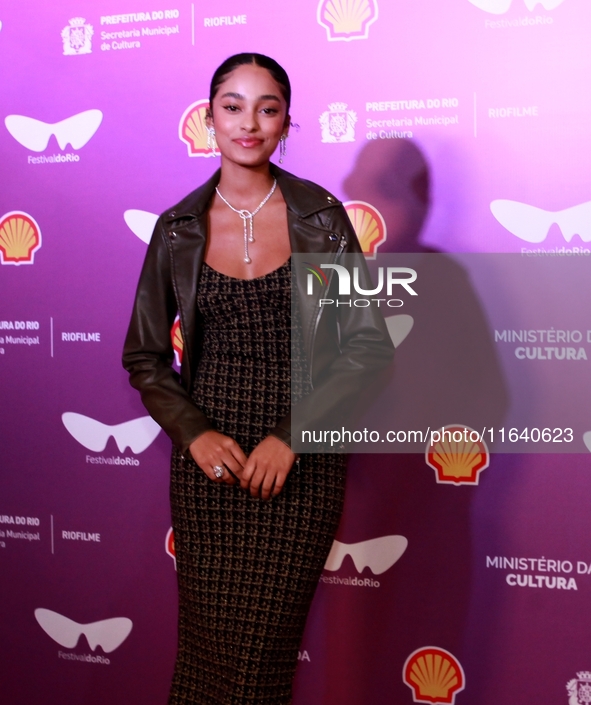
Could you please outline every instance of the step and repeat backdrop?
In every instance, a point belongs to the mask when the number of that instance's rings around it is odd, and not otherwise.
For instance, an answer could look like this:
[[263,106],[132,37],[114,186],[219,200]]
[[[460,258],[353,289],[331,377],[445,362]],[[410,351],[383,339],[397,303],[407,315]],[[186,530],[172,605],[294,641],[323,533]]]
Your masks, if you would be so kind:
[[[366,425],[385,433],[384,418],[407,419],[406,433],[425,410],[452,409],[441,421],[449,435],[422,437],[390,437],[392,452],[352,454],[344,518],[320,581],[299,655],[295,705],[591,703],[591,424],[590,391],[591,120],[591,7],[587,0],[303,0],[277,3],[270,0],[61,0],[56,3],[6,1],[0,8],[0,149],[3,176],[0,194],[0,387],[1,391],[0,562],[0,701],[7,705],[165,705],[175,654],[177,604],[174,544],[168,504],[169,441],[144,410],[119,361],[139,272],[157,215],[209,178],[220,162],[203,126],[210,76],[223,59],[242,50],[269,54],[286,67],[293,84],[292,122],[284,168],[323,185],[344,201],[375,275],[384,254],[419,274],[415,286],[423,310],[406,295],[384,312],[398,352],[396,367]],[[171,333],[178,362],[182,354],[182,337],[176,326]]]

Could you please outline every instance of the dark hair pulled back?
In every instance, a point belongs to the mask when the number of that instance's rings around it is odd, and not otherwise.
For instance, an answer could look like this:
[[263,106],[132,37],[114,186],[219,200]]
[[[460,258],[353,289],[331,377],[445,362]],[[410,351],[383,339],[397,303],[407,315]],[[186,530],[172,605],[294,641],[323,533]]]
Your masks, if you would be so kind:
[[211,107],[214,98],[227,75],[241,65],[255,65],[267,69],[280,88],[282,95],[286,102],[288,112],[289,112],[291,97],[291,86],[287,73],[280,64],[270,57],[256,53],[241,53],[229,57],[216,69],[211,80],[209,100]]

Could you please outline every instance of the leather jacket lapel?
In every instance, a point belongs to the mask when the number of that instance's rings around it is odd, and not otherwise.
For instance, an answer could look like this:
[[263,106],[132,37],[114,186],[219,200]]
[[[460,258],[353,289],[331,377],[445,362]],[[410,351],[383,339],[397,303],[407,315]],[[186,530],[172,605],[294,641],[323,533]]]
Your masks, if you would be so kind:
[[[171,266],[184,344],[184,351],[181,375],[186,388],[190,389],[201,349],[200,328],[197,324],[197,312],[196,298],[199,276],[203,262],[207,235],[207,208],[219,179],[219,169],[205,184],[164,215],[163,219],[171,260]],[[292,252],[329,255],[337,253],[342,247],[341,238],[321,224],[316,214],[339,204],[336,199],[321,201],[316,197],[302,201],[303,194],[293,193],[296,180],[289,177],[281,170],[274,168],[273,172],[287,204],[288,226]],[[321,293],[314,297],[306,296],[306,272],[296,270],[296,286],[305,346],[310,367],[312,363],[314,341],[320,310],[318,303]],[[314,377],[310,368],[310,378]]]

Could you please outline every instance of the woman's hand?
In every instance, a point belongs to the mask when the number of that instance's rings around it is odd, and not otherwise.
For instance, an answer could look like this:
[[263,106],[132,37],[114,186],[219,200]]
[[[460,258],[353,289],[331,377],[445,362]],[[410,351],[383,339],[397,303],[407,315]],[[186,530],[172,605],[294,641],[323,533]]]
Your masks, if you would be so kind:
[[284,485],[290,470],[295,462],[296,456],[287,445],[277,438],[270,435],[261,441],[252,452],[243,468],[241,478],[241,487],[246,490],[250,490],[252,496],[261,498],[266,500],[279,494]]
[[[247,461],[245,454],[235,440],[214,430],[207,430],[189,445],[190,453],[197,464],[210,479],[215,482],[224,482],[228,484],[234,484],[241,479],[244,467]],[[214,469],[217,465],[223,467],[224,471],[222,477],[216,477]]]

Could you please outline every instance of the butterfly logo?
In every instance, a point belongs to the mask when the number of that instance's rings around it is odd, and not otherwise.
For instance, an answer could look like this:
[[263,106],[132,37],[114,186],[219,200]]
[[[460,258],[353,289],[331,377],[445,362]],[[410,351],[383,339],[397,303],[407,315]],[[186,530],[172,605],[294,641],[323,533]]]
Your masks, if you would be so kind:
[[92,109],[77,114],[56,123],[51,124],[32,118],[20,115],[10,115],[5,118],[5,124],[8,131],[21,145],[35,152],[43,152],[47,147],[51,136],[55,134],[59,147],[63,150],[69,144],[76,150],[82,148],[93,136],[102,122],[103,114],[100,110]]
[[591,201],[586,202],[560,211],[547,211],[527,204],[509,200],[496,200],[491,202],[490,209],[497,221],[513,234],[521,239],[531,243],[540,243],[546,239],[549,229],[554,224],[558,225],[566,241],[570,242],[577,233],[585,243],[591,241]]
[[124,219],[127,225],[136,236],[145,243],[149,244],[159,215],[143,210],[131,209],[124,212]]
[[86,624],[80,624],[54,611],[43,608],[37,608],[34,613],[36,620],[44,631],[56,642],[65,648],[75,649],[81,635],[84,634],[92,651],[96,650],[97,646],[101,646],[103,652],[110,653],[115,650],[124,642],[131,632],[133,624],[130,619],[123,617],[112,618]]
[[386,325],[391,339],[394,346],[396,348],[403,342],[410,332],[414,324],[414,320],[412,316],[405,314],[400,314],[391,316],[385,318]]
[[335,571],[339,570],[346,556],[351,556],[356,569],[360,574],[368,566],[374,575],[382,574],[394,565],[404,553],[408,545],[408,541],[404,536],[396,535],[389,535],[352,544],[347,544],[335,540],[325,564],[324,569],[330,571]]
[[[503,14],[507,12],[512,4],[512,0],[468,0],[474,5],[480,9],[491,14]],[[524,0],[526,7],[531,12],[539,3],[543,6],[545,10],[549,11],[554,9],[564,2],[564,0]]]
[[134,454],[138,454],[147,449],[154,441],[162,429],[150,416],[138,418],[120,424],[109,426],[89,417],[73,412],[67,412],[62,415],[62,421],[65,427],[75,440],[89,450],[96,452],[100,452],[104,450],[110,437],[114,438],[120,452],[124,452],[128,446]]

